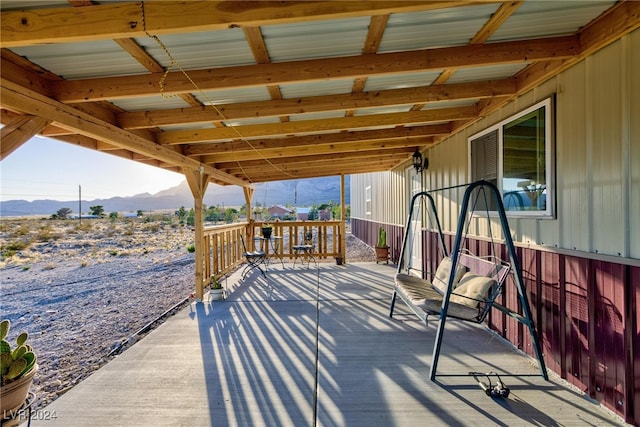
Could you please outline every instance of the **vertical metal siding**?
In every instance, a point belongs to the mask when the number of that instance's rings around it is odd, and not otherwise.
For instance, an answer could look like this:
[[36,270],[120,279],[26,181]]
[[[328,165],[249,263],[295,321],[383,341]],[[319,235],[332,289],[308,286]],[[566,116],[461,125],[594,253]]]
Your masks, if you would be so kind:
[[620,244],[625,241],[623,226],[607,227],[608,224],[625,224],[621,207],[623,178],[621,174],[622,170],[621,111],[620,50],[622,45],[618,43],[602,50],[598,55],[598,60],[586,60],[591,109],[588,113],[588,122],[593,134],[591,147],[593,151],[590,173],[592,181],[591,192],[591,211],[593,224],[591,244],[593,252],[613,255],[622,254],[623,250]]
[[588,189],[587,184],[589,179],[588,160],[591,155],[587,148],[578,149],[585,146],[587,139],[587,127],[582,125],[586,120],[586,109],[578,107],[586,105],[585,76],[581,68],[573,67],[558,78],[558,93],[556,97],[556,122],[565,124],[561,126],[556,126],[556,158],[558,167],[563,169],[556,174],[557,194],[557,209],[559,221],[565,216],[562,212],[575,212],[570,221],[563,221],[560,230],[560,247],[589,252],[589,233],[583,232],[589,228]]
[[[557,219],[547,220],[510,218],[510,224],[516,243],[635,258],[640,258],[640,183],[640,120],[634,119],[640,116],[640,79],[630,77],[640,75],[640,31],[636,31],[514,101],[499,111],[431,149],[426,153],[432,165],[426,176],[427,187],[433,189],[468,182],[468,154],[467,137],[555,93],[556,129],[555,143]],[[437,196],[444,230],[455,231],[460,195],[450,191]],[[486,223],[476,222],[470,232],[486,237],[490,231]],[[500,234],[493,226],[491,232]]]
[[[623,136],[628,140],[628,161],[626,165],[629,175],[627,194],[628,198],[627,206],[629,226],[629,251],[627,256],[640,260],[640,243],[638,243],[640,232],[640,191],[640,122],[640,81],[640,52],[640,31],[636,31],[621,41],[625,48],[624,53],[628,60],[625,64],[628,68],[625,77],[623,90],[627,97],[626,122],[629,131]],[[636,413],[640,414],[640,410]]]

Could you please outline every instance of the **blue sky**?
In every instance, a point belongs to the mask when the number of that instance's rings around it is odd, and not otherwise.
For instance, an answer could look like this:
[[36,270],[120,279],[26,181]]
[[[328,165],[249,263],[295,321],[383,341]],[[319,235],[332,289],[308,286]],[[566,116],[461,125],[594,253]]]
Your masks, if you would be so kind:
[[34,137],[16,150],[0,162],[0,200],[4,201],[17,199],[32,200],[42,199],[71,200],[78,200],[78,186],[82,186],[82,200],[92,200],[120,196],[129,196],[147,192],[152,194],[177,185],[184,180],[184,175],[168,171],[111,155],[46,138]]

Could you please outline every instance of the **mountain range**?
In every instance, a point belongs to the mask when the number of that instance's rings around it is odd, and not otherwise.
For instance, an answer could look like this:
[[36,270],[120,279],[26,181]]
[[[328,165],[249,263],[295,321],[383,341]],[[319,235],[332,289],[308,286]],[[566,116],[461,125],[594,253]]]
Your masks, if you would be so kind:
[[[325,177],[312,179],[280,181],[256,184],[253,202],[253,206],[270,206],[275,205],[308,206],[326,203],[331,201],[340,202],[340,177]],[[90,206],[102,205],[106,213],[113,212],[127,212],[178,209],[183,206],[188,209],[193,206],[193,197],[186,181],[176,186],[159,192],[155,194],[144,193],[127,197],[114,197],[106,199],[82,200],[82,213],[88,212]],[[47,199],[33,201],[21,200],[0,201],[0,216],[50,215],[62,208],[69,208],[76,213],[78,209],[78,201],[60,201]],[[239,207],[246,204],[242,188],[237,186],[222,186],[214,184],[209,184],[203,201],[206,206]],[[345,203],[349,204],[350,196],[350,178],[345,177]]]

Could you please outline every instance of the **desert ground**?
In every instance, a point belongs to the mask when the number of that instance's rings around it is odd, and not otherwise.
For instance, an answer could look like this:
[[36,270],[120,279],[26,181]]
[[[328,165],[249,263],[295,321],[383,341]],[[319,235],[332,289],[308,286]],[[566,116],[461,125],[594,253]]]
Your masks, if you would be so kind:
[[[29,332],[29,341],[38,355],[39,370],[32,389],[37,395],[36,408],[44,407],[144,336],[144,334],[187,303],[189,295],[193,292],[194,256],[187,249],[193,242],[193,230],[178,223],[176,218],[164,215],[148,215],[141,218],[124,219],[58,220],[33,218],[3,219],[0,225],[0,317],[10,319],[12,323],[10,338],[25,330]],[[347,261],[374,261],[376,256],[371,248],[347,232]]]

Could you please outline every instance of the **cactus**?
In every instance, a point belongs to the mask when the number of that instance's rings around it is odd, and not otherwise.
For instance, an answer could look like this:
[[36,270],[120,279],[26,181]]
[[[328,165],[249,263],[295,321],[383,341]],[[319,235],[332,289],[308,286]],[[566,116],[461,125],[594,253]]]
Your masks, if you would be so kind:
[[386,236],[386,230],[382,227],[380,227],[378,231],[378,238],[377,247],[384,248],[382,247],[387,247]]
[[16,347],[12,350],[10,343],[6,341],[10,328],[10,321],[6,319],[0,322],[0,362],[1,384],[5,385],[22,377],[30,371],[34,366],[36,362],[36,356],[31,346],[27,344],[28,336],[26,332],[21,333],[16,339]]
[[211,275],[210,280],[210,285],[211,289],[222,289],[222,283],[213,275]]

